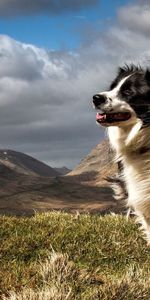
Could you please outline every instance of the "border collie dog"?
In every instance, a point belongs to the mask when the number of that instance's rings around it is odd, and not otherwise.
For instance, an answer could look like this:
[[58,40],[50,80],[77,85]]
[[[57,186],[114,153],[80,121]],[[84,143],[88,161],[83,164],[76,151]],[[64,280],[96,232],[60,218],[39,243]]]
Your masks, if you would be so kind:
[[115,153],[115,159],[119,166],[119,177],[116,181],[118,184],[118,188],[115,183],[114,191],[116,199],[122,199],[124,193],[124,198],[126,198],[127,206],[134,210],[138,220],[141,224],[148,243],[150,244],[150,70],[132,65],[128,66],[126,64],[124,68],[119,68],[118,75],[112,83],[107,91],[100,92],[93,96],[93,102],[95,107],[98,111],[96,117],[97,123],[105,127],[107,127],[110,144]]

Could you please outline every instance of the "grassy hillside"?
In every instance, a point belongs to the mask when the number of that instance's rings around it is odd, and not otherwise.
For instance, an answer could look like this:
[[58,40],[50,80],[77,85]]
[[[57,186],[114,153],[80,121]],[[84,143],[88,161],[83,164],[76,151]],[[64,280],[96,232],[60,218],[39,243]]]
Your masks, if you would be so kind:
[[126,220],[126,217],[117,215],[108,215],[104,217],[97,215],[73,215],[65,213],[54,212],[36,215],[31,218],[0,217],[0,283],[0,299],[23,300],[63,300],[67,299],[71,300],[75,299],[90,300],[102,299],[107,300],[135,300],[150,299],[150,251],[142,237],[133,219]]

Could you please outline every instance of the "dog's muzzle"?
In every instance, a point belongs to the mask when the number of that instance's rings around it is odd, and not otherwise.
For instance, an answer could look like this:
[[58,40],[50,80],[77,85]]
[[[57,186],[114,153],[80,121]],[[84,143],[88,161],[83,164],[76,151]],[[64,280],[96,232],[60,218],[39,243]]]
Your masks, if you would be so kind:
[[[110,100],[113,101],[104,94],[95,94],[93,97],[93,103],[96,109],[97,109],[101,111],[96,114],[96,119],[97,123],[102,124],[100,125],[105,125],[107,122],[107,126],[112,125],[113,123],[125,121],[129,120],[131,116],[131,113],[126,111],[124,112],[118,111],[114,112],[106,111],[106,109],[104,109],[105,104],[107,104],[109,99]],[[103,106],[103,109],[101,109],[101,106]]]
[[99,94],[95,94],[93,97],[93,102],[95,106],[95,108],[99,108],[100,105],[105,103],[107,99],[108,98],[104,95]]

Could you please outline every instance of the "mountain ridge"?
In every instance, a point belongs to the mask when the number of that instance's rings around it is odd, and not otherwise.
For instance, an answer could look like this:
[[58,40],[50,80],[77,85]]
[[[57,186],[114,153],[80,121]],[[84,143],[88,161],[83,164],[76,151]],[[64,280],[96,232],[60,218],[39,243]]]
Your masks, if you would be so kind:
[[35,158],[34,158],[31,156],[21,152],[9,149],[0,149],[0,168],[3,165],[12,171],[14,171],[16,173],[25,174],[23,175],[40,176],[44,176],[48,177],[53,176],[57,176],[61,174],[53,168],[49,166]]

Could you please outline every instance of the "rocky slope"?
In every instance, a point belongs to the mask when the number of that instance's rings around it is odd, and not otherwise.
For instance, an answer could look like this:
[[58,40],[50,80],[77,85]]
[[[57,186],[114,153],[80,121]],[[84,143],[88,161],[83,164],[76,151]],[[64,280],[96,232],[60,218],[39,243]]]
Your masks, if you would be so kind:
[[73,176],[75,176],[81,180],[88,182],[92,185],[99,185],[106,184],[106,182],[105,178],[114,174],[116,170],[116,166],[113,161],[113,155],[112,151],[111,151],[107,140],[104,140],[93,149],[90,153],[90,154],[85,157],[74,170],[69,173],[68,175]]

